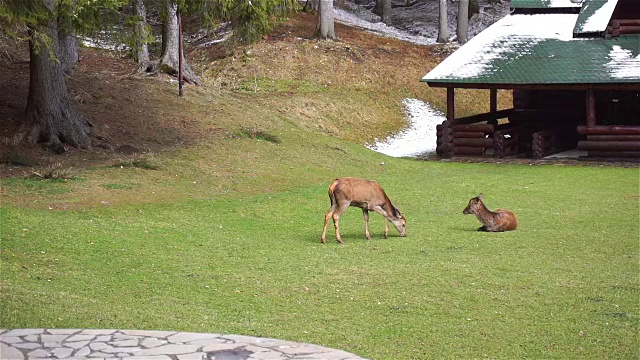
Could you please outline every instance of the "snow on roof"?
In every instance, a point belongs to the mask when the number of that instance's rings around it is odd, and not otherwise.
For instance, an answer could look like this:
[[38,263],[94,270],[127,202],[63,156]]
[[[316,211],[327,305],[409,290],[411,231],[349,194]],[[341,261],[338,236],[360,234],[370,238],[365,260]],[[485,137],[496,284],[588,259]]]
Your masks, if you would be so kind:
[[575,26],[574,31],[575,34],[585,33],[604,32],[611,18],[618,1],[619,0],[585,0],[580,12],[580,14]]
[[573,8],[581,6],[582,0],[525,0],[511,0],[511,8]]
[[628,35],[610,39],[600,38],[573,38],[573,30],[579,14],[553,14],[521,14],[510,15],[497,22],[473,38],[422,78],[422,80],[432,86],[447,86],[447,84],[465,84],[469,87],[490,84],[589,84],[640,83],[640,35]]
[[614,45],[609,53],[610,60],[606,65],[607,72],[614,78],[618,79],[635,78],[640,78],[640,53],[636,53],[635,58],[633,55],[633,50],[623,48],[620,46]]
[[578,14],[538,14],[536,15],[514,15],[508,16],[498,21],[475,37],[447,58],[424,77],[422,81],[438,79],[465,78],[476,77],[490,70],[494,61],[506,58],[506,54],[518,53],[522,56],[526,55],[533,44],[544,39],[555,39],[563,41],[570,41],[573,37],[573,26]]

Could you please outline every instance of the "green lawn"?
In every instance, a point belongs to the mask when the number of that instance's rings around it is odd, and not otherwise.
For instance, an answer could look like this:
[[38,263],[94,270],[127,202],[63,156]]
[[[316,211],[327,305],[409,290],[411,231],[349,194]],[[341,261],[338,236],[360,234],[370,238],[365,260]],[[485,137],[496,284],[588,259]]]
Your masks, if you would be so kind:
[[[400,238],[392,227],[390,239],[384,239],[382,218],[375,213],[371,218],[372,241],[365,241],[361,210],[350,208],[340,221],[345,245],[338,245],[331,228],[324,246],[319,241],[324,214],[330,205],[325,191],[332,178],[320,181],[326,169],[317,174],[291,169],[293,180],[271,179],[272,189],[183,197],[153,204],[131,203],[57,211],[5,203],[1,208],[1,328],[129,328],[243,334],[307,342],[343,349],[371,359],[524,358],[637,359],[640,355],[640,254],[639,170],[626,168],[469,164],[390,159],[378,154],[363,155],[368,162],[386,162],[368,173],[354,164],[354,173],[377,179],[407,218],[408,237]],[[508,208],[517,214],[521,226],[515,232],[492,234],[476,232],[478,221],[461,213],[470,198],[482,192],[489,209]],[[42,182],[43,196],[62,196],[80,183]],[[105,191],[136,192],[139,187],[105,179]],[[27,189],[31,180],[6,181],[3,187]]]

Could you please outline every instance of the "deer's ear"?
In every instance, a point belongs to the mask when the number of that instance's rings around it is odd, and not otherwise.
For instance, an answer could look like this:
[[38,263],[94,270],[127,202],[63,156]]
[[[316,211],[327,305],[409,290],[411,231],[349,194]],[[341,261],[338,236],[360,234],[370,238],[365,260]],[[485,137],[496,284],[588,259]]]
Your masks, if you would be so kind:
[[483,194],[481,193],[476,197],[480,200],[483,200]]

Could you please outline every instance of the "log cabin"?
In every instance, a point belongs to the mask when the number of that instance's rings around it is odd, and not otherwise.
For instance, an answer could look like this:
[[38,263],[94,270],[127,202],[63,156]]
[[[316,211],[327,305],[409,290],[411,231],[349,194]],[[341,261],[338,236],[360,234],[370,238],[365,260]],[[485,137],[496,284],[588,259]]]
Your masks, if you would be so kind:
[[[624,159],[635,161],[640,158],[640,0],[511,0],[511,13],[477,35],[445,59],[421,79],[431,87],[446,88],[447,103],[446,120],[437,126],[437,154],[442,157],[473,156],[542,158],[565,150],[576,149],[582,159]],[[489,112],[463,117],[455,117],[456,89],[489,89]],[[499,110],[497,106],[498,90],[512,91],[513,108]]]

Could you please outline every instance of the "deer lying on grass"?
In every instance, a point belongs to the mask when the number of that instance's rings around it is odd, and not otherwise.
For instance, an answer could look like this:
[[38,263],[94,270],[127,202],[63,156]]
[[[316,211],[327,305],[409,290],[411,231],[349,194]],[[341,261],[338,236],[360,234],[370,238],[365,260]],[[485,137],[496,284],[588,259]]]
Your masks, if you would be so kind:
[[331,206],[325,217],[324,227],[321,238],[322,243],[326,242],[326,233],[329,220],[333,218],[337,241],[342,244],[343,242],[341,238],[339,227],[339,218],[349,206],[360,207],[363,212],[365,223],[365,235],[367,239],[371,238],[369,231],[369,211],[374,211],[385,217],[385,238],[388,238],[389,229],[387,220],[391,222],[399,232],[401,237],[406,237],[406,219],[397,208],[395,208],[380,185],[378,185],[376,181],[345,177],[334,180],[328,189],[328,194],[331,202]]
[[471,199],[467,207],[463,210],[463,214],[475,214],[478,219],[483,225],[477,231],[498,232],[516,230],[518,223],[515,214],[508,210],[502,209],[498,209],[494,212],[489,210],[483,203],[483,195],[481,194],[476,197]]

